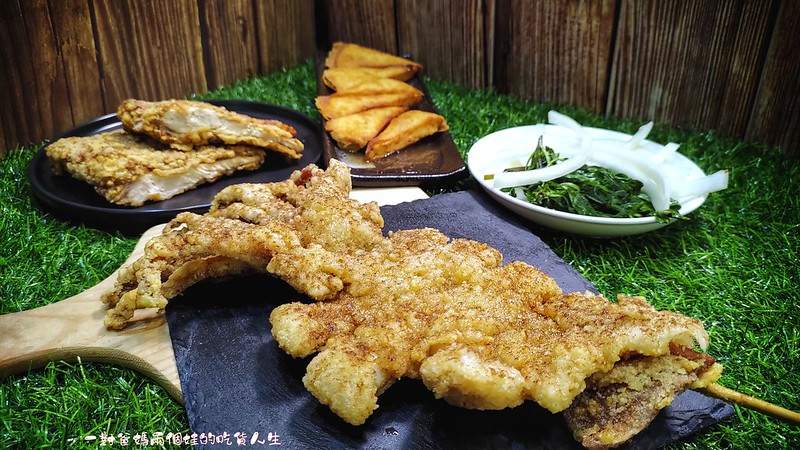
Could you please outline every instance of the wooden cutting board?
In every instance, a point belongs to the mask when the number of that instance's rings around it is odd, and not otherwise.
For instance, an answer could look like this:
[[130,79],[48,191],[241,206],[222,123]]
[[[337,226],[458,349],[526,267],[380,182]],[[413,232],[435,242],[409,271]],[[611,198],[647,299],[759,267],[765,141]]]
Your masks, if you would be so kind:
[[[163,315],[139,321],[122,331],[108,331],[103,324],[106,307],[100,300],[101,294],[113,286],[118,276],[119,268],[100,283],[72,297],[38,308],[0,316],[0,377],[40,367],[53,360],[66,360],[73,361],[78,359],[116,364],[133,369],[151,378],[163,387],[176,400],[183,402],[183,396],[168,328]],[[399,188],[363,189],[353,190],[351,197],[363,202],[376,201],[381,205],[394,204],[428,197],[423,191],[415,186]],[[123,265],[130,263],[142,255],[146,242],[160,233],[164,224],[149,228],[140,238],[131,254]]]

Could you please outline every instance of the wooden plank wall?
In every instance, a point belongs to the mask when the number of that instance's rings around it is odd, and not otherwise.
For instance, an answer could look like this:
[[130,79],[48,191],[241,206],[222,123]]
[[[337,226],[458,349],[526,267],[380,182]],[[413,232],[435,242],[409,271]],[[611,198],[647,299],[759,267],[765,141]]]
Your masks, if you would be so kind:
[[714,130],[723,135],[750,139],[782,146],[788,155],[800,157],[800,60],[795,54],[800,45],[800,2],[789,0],[764,0],[721,2],[717,0],[562,0],[90,0],[2,0],[0,8],[0,150],[52,137],[78,123],[111,111],[123,97],[158,98],[181,97],[296,64],[329,47],[336,40],[352,41],[394,53],[410,55],[425,65],[427,75],[476,88],[491,88],[535,101],[579,105],[603,114]]
[[283,67],[299,64],[314,54],[314,4],[311,0],[1,0],[0,5],[0,157],[10,147],[52,138],[74,125],[113,111],[123,98],[158,99],[186,96]]

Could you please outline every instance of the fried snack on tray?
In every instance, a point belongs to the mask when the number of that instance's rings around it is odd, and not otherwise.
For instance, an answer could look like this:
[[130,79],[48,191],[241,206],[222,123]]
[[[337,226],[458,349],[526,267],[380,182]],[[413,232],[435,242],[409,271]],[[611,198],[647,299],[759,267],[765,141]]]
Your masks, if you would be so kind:
[[302,142],[295,138],[296,132],[293,127],[280,121],[256,118],[230,111],[224,108],[203,102],[183,100],[170,100],[155,102],[131,99],[127,99],[120,104],[117,114],[125,129],[132,133],[141,133],[179,150],[192,150],[194,146],[214,144],[245,144],[269,149],[289,156],[294,159],[301,158],[304,146]]
[[381,133],[369,141],[365,151],[365,160],[370,161],[385,157],[392,153],[402,149],[426,137],[436,133],[448,130],[448,125],[443,116],[434,113],[417,110],[410,110],[394,118]]
[[388,78],[380,78],[365,76],[357,76],[353,77],[337,79],[333,88],[338,95],[364,95],[394,93],[402,93],[421,98],[423,97],[423,93],[409,84],[404,82]]
[[404,69],[411,73],[410,78],[423,66],[416,62],[374,49],[361,46],[353,43],[335,42],[327,56],[325,63],[326,68],[343,68],[360,67],[383,68],[399,67]]
[[351,151],[357,151],[363,149],[369,141],[381,132],[392,119],[408,110],[408,107],[396,106],[373,109],[329,120],[325,124],[325,129],[337,143],[342,150]]
[[[295,358],[312,357],[302,382],[315,397],[351,425],[363,424],[378,407],[378,396],[401,377],[420,379],[437,397],[458,406],[475,409],[503,409],[531,399],[552,412],[568,411],[565,417],[577,438],[592,449],[617,446],[644,428],[680,389],[707,386],[719,377],[721,367],[709,356],[694,352],[693,345],[705,349],[709,338],[700,321],[673,312],[656,310],[640,297],[619,296],[616,303],[589,292],[563,294],[554,280],[528,264],[514,261],[503,266],[500,252],[484,244],[466,239],[451,239],[434,229],[402,230],[383,237],[380,229],[383,222],[375,203],[363,205],[347,198],[350,186],[347,168],[334,159],[326,172],[310,166],[281,183],[233,186],[221,192],[207,215],[182,214],[146,246],[144,256],[122,272],[116,287],[102,298],[110,307],[106,324],[112,328],[123,328],[135,308],[162,307],[183,288],[204,278],[247,270],[269,272],[318,302],[282,304],[271,312],[272,334],[280,347]],[[616,420],[625,409],[635,411],[635,419]],[[192,275],[193,265],[202,270]]]
[[[415,107],[424,96],[422,92],[407,83],[389,78],[382,78],[387,72],[377,72],[399,67],[409,68],[410,79],[422,66],[406,59],[353,44],[337,42],[333,46],[326,60],[327,69],[322,74],[323,83],[336,92],[331,95],[317,97],[316,105],[326,122],[325,127],[342,150],[355,151],[365,147],[363,140],[368,135],[364,160],[371,161],[382,158],[407,147],[423,138],[448,129],[445,119],[438,114],[416,110],[406,112],[388,123],[383,123],[386,128],[373,134],[373,129],[360,131],[351,125],[363,121],[365,116],[374,120],[377,116],[368,113],[373,109],[395,106]],[[341,118],[346,125],[328,123]],[[376,120],[369,122],[373,125],[380,123]],[[359,117],[347,118],[358,113]]]
[[164,200],[208,182],[241,170],[254,170],[260,167],[264,160],[264,151],[258,148],[246,145],[224,146],[201,146],[190,152],[167,149],[162,149],[157,145],[142,138],[119,130],[84,137],[70,137],[59,139],[45,149],[55,174],[69,173],[73,177],[89,184],[111,203],[126,206],[139,206],[148,201]]
[[370,78],[382,78],[393,79],[401,81],[408,81],[415,74],[405,66],[376,67],[356,67],[334,68],[328,68],[323,71],[322,80],[324,84],[333,90],[337,90],[336,86],[342,83],[347,83],[349,79],[369,77]]
[[314,102],[324,119],[329,120],[344,116],[361,112],[371,109],[392,106],[397,106],[412,107],[419,103],[422,98],[422,93],[407,92],[359,95],[340,94],[336,93],[328,96],[318,96]]

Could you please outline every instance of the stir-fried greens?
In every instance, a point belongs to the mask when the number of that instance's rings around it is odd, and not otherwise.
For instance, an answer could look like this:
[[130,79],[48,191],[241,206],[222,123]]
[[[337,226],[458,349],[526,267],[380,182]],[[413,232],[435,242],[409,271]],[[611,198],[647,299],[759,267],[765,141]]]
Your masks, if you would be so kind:
[[[576,214],[600,217],[629,218],[655,216],[656,220],[666,222],[683,217],[679,214],[680,205],[672,200],[668,209],[661,211],[656,211],[648,194],[642,191],[643,183],[626,175],[603,167],[591,165],[584,165],[578,169],[568,174],[552,180],[523,186],[501,189],[514,197],[523,196],[531,203],[548,208]],[[552,166],[563,160],[553,149],[544,145],[541,136],[538,143],[524,166],[510,168],[505,171],[532,170]]]

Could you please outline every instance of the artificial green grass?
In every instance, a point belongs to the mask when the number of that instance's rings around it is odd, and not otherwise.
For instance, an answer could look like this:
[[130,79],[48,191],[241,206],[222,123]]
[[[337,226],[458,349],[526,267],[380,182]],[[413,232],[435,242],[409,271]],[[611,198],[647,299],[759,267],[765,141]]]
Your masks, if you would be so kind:
[[[713,133],[681,130],[657,124],[649,138],[658,142],[673,141],[707,173],[727,168],[732,178],[728,190],[713,194],[689,219],[645,235],[613,239],[591,239],[562,234],[532,225],[532,229],[607,296],[623,293],[646,296],[657,308],[675,310],[702,320],[712,337],[709,352],[726,365],[720,384],[796,410],[800,410],[800,295],[800,197],[795,193],[800,181],[800,163],[786,159],[779,149],[720,138]],[[57,362],[27,374],[10,377],[0,383],[0,448],[28,448],[97,447],[97,442],[84,442],[85,435],[187,432],[188,427],[183,409],[153,382],[129,370],[100,364]],[[0,312],[8,313],[60,300],[90,287],[118,267],[136,240],[62,222],[32,206],[24,170],[37,147],[16,148],[0,166]],[[552,105],[527,102],[493,92],[468,89],[428,79],[427,86],[440,112],[448,118],[452,135],[462,155],[476,139],[498,129],[544,121]],[[800,428],[739,408],[732,419],[672,448],[715,449],[800,448]],[[242,98],[284,105],[319,119],[312,102],[316,91],[313,66],[309,64],[243,82],[197,97],[206,99]],[[583,124],[634,132],[642,121],[604,119],[580,108],[558,107]],[[467,180],[458,183],[457,190],[475,186]]]

